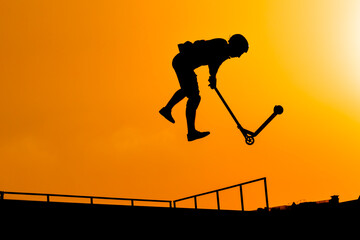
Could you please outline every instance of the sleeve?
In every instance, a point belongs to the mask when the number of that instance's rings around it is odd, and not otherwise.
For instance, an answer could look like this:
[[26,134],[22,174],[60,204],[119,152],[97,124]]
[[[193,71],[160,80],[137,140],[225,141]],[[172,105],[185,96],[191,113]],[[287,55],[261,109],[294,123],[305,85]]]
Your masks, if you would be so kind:
[[217,62],[213,62],[209,64],[209,72],[210,76],[215,77],[216,77],[216,75],[220,66],[222,63],[222,61],[215,61]]
[[210,61],[208,65],[209,67],[209,72],[210,76],[215,77],[221,64],[226,60],[226,47],[227,43],[226,40],[222,39],[212,39],[214,40],[210,40],[210,46],[211,46],[209,50],[212,52],[212,56]]

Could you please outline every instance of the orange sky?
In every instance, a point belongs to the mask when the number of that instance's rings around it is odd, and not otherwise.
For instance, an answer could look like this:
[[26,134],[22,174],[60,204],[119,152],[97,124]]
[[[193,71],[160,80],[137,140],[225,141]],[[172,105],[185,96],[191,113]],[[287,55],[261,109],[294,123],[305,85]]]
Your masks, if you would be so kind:
[[[271,1],[135,1],[36,0],[32,1],[1,1],[0,16],[0,170],[0,190],[145,198],[175,199],[261,177],[267,177],[270,207],[296,201],[329,199],[331,194],[339,194],[341,201],[358,198],[360,191],[359,135],[360,111],[360,74],[357,64],[360,59],[360,3],[354,0],[338,1],[325,0]],[[255,145],[247,146],[235,124],[215,93],[207,86],[208,70],[205,66],[196,70],[202,99],[197,115],[197,129],[212,132],[204,139],[189,143],[186,139],[185,100],[172,110],[177,124],[171,125],[157,113],[179,87],[171,62],[177,51],[177,43],[201,39],[222,38],[228,39],[233,33],[241,33],[249,40],[250,50],[239,59],[230,59],[223,64],[218,73],[218,87],[242,125],[253,131],[271,114],[274,105],[281,104],[285,110],[255,140]],[[244,190],[246,206],[255,208],[264,203],[261,184]]]

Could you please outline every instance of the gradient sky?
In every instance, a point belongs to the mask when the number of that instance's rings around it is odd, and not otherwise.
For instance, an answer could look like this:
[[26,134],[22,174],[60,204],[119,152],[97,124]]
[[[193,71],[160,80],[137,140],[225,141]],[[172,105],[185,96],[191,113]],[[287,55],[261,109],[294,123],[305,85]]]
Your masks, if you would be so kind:
[[[0,190],[143,198],[174,199],[267,176],[270,207],[294,202],[329,199],[332,194],[340,195],[340,201],[355,199],[360,195],[360,144],[360,69],[360,2],[355,0],[229,1],[194,0],[176,1],[118,1],[60,0],[4,1],[0,0]],[[178,51],[177,44],[200,39],[227,38],[236,33],[243,34],[249,41],[250,49],[243,57],[227,60],[218,71],[218,87],[242,125],[253,131],[272,113],[274,105],[281,104],[285,110],[255,140],[255,145],[248,146],[214,91],[208,87],[208,69],[204,66],[196,70],[202,99],[198,110],[196,125],[198,129],[212,132],[207,138],[190,143],[186,141],[185,100],[172,109],[176,124],[172,125],[157,113],[179,87],[171,62]],[[262,184],[244,189],[246,206],[254,208],[264,206]]]

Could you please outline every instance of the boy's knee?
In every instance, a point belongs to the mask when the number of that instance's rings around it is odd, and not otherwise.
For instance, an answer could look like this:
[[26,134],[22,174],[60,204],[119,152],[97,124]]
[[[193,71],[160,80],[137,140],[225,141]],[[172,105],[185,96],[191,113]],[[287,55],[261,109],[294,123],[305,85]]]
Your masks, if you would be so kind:
[[189,96],[188,97],[189,101],[193,103],[194,105],[198,105],[200,102],[201,98],[199,94],[193,94]]
[[196,102],[199,103],[200,103],[201,99],[201,96],[199,95],[197,95],[194,97]]

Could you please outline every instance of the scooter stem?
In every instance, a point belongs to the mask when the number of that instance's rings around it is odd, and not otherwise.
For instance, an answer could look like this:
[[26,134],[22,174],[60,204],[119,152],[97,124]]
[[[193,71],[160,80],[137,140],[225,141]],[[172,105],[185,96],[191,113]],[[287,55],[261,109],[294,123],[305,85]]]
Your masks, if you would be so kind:
[[242,127],[229,107],[225,100],[222,96],[218,89],[215,87],[214,89],[223,103],[230,114],[238,126],[238,127],[241,131],[243,129]]
[[244,136],[245,137],[249,135],[252,135],[253,133],[243,128],[233,113],[223,97],[222,96],[218,89],[215,87],[214,89],[223,103],[230,114],[237,125],[237,126]]

